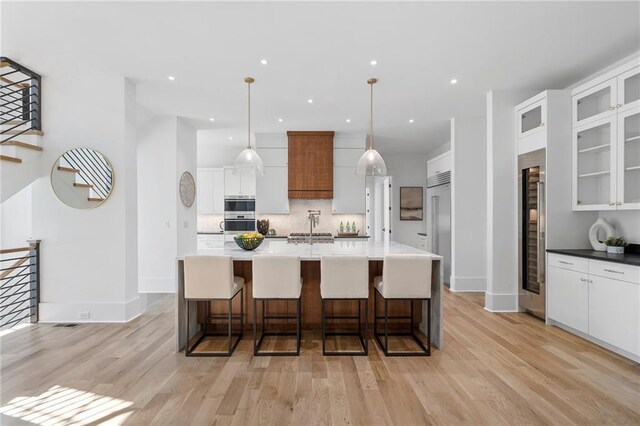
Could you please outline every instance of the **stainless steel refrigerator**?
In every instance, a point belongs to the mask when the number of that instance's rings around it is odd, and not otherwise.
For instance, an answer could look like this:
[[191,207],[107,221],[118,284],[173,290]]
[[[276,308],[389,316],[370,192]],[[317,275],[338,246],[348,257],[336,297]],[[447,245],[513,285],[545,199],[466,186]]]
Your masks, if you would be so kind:
[[429,251],[442,256],[444,266],[441,270],[441,279],[447,287],[450,285],[451,268],[451,195],[450,172],[444,172],[431,177],[427,179],[427,233],[429,244]]
[[518,156],[518,175],[519,229],[518,233],[519,239],[519,304],[520,308],[542,319],[545,319],[545,294],[546,290],[545,281],[545,221],[546,217],[545,188],[545,169],[546,153],[544,148],[536,151]]

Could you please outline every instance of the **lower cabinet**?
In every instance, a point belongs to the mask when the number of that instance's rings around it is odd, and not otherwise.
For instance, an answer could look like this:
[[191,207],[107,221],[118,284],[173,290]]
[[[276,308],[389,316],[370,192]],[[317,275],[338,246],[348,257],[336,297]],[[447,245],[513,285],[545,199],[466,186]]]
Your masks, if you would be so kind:
[[640,268],[633,266],[553,254],[549,254],[548,260],[547,289],[547,317],[555,322],[569,327],[632,355],[640,359]]
[[632,353],[640,354],[640,285],[591,275],[589,285],[589,335]]
[[552,319],[584,333],[588,333],[589,323],[589,291],[588,278],[587,274],[565,269],[558,268],[551,266],[548,271],[548,284],[547,315]]

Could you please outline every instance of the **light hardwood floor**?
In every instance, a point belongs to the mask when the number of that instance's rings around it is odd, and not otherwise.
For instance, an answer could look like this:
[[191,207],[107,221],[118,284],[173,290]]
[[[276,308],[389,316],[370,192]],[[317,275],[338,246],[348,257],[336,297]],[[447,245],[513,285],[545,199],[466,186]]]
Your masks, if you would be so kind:
[[70,328],[39,324],[1,337],[1,423],[73,424],[109,422],[113,424],[298,424],[302,425],[337,424],[640,424],[640,366],[525,314],[491,314],[483,310],[483,295],[445,292],[445,349],[427,358],[385,358],[371,339],[369,357],[322,357],[319,336],[306,333],[301,357],[251,357],[251,339],[246,335],[232,358],[188,358],[174,352],[174,320],[172,296],[164,296],[153,303],[145,315],[127,324],[80,325]]

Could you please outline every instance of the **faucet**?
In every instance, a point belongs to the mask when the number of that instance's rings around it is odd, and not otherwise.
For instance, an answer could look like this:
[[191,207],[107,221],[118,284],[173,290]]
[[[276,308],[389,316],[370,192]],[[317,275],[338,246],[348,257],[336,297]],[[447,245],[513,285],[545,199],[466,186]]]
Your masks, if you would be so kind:
[[309,215],[308,217],[310,225],[309,240],[309,244],[312,245],[313,243],[313,228],[319,224],[319,216],[321,215],[321,211],[319,210],[308,210]]

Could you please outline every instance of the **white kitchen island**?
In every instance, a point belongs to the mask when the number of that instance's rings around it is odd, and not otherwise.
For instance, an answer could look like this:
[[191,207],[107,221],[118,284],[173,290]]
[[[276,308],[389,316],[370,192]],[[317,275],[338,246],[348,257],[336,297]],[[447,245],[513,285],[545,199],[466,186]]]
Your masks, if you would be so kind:
[[[230,255],[234,261],[234,273],[245,278],[245,303],[244,307],[246,336],[250,335],[249,328],[253,320],[251,308],[251,260],[255,254],[298,255],[302,261],[301,270],[304,282],[302,295],[303,311],[303,329],[317,329],[320,322],[320,272],[319,261],[323,255],[365,256],[369,259],[370,269],[370,316],[369,323],[373,321],[373,277],[382,274],[384,256],[390,254],[425,254],[425,251],[395,242],[347,241],[336,240],[334,243],[292,244],[282,240],[273,240],[267,239],[254,251],[244,251],[233,242],[223,243],[217,248],[196,251],[193,255]],[[442,256],[426,253],[433,258],[431,282],[431,329],[430,335],[432,345],[441,350],[443,346],[442,317],[442,284],[440,274]],[[184,297],[184,275],[183,256],[177,259],[176,300],[176,351],[183,350],[187,340],[186,303]],[[191,330],[197,330],[197,310],[192,308]],[[409,308],[397,306],[389,314],[394,315],[402,314]],[[427,315],[426,303],[422,303],[421,318]],[[425,332],[426,321],[419,321],[420,331]],[[212,312],[217,309],[211,304]],[[239,313],[239,305],[234,311]]]

